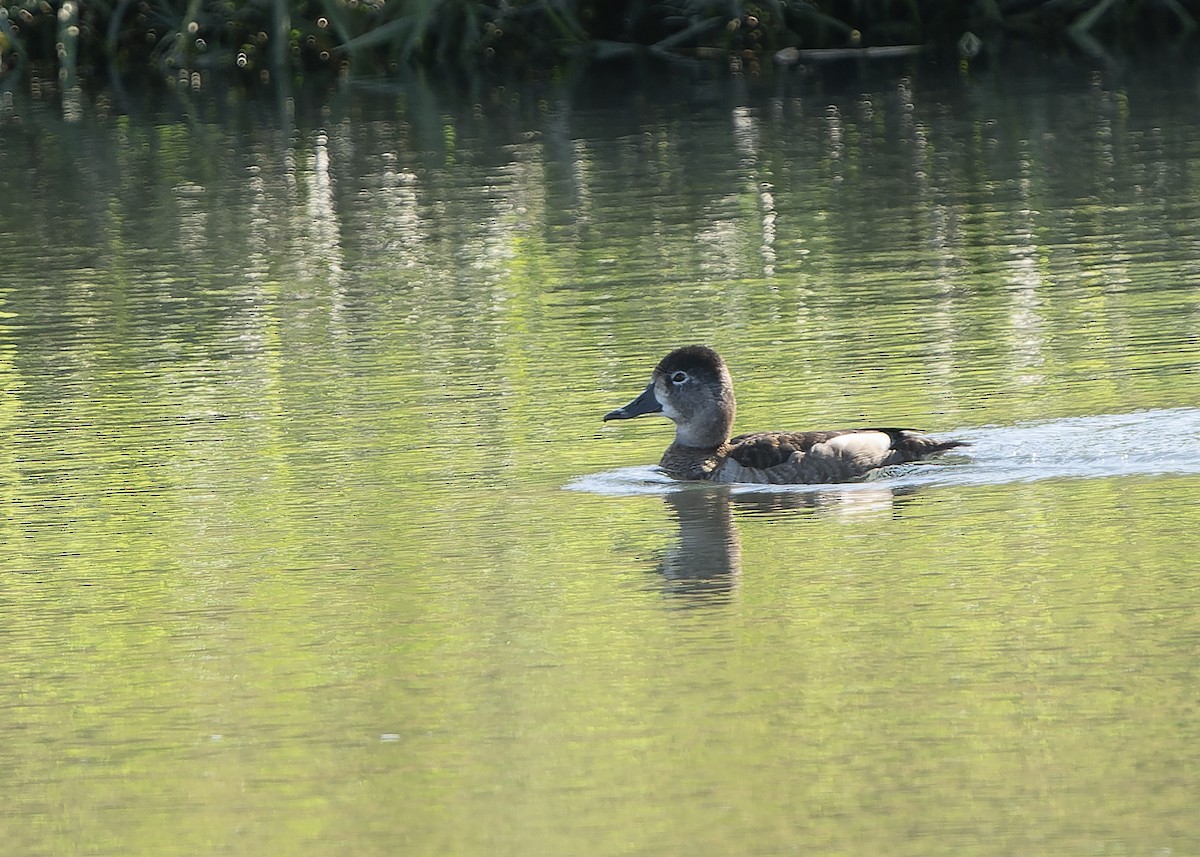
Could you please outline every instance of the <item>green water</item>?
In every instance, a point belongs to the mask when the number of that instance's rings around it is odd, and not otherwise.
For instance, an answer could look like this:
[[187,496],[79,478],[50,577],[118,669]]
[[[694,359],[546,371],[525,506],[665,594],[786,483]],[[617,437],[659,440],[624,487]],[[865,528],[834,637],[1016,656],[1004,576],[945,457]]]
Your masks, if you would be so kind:
[[[1195,77],[1131,79],[1077,72],[986,80],[890,70],[876,77],[711,80],[603,97],[551,88],[467,97],[352,89],[316,106],[183,94],[131,107],[102,97],[70,123],[49,103],[10,97],[0,107],[0,604],[4,609],[0,837],[11,854],[845,855],[1188,854],[1200,851],[1200,211],[1200,130]],[[950,462],[852,488],[775,492],[673,488],[651,469],[671,435],[665,420],[601,424],[600,415],[636,395],[666,349],[697,340],[721,349],[735,377],[741,430],[909,424],[975,444]]]

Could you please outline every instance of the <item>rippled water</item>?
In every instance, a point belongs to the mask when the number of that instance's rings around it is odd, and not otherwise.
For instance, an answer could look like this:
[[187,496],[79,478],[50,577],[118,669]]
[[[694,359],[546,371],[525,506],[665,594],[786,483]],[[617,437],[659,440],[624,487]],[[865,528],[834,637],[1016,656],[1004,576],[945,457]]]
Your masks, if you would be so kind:
[[[904,69],[658,84],[613,96],[562,87],[493,90],[472,100],[418,89],[354,88],[315,106],[200,94],[128,103],[103,94],[75,121],[11,95],[0,106],[0,432],[0,600],[6,612],[2,835],[12,853],[845,854],[1186,853],[1197,851],[1200,490],[1200,125],[1194,72],[1142,77],[1046,68],[992,79]],[[686,486],[665,480],[653,467],[672,432],[664,419],[602,424],[601,415],[636,394],[666,349],[699,340],[725,354],[739,395],[738,431],[903,424],[971,442],[955,454],[847,487]]]

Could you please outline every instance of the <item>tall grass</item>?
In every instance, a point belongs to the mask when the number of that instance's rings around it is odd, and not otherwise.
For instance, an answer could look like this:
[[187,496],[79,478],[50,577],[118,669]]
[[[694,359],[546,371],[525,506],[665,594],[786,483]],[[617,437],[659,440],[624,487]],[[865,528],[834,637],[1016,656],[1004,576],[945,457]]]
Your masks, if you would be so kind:
[[1200,0],[85,0],[0,0],[0,67],[6,75],[31,67],[53,66],[60,76],[90,77],[151,72],[171,77],[180,69],[224,71],[248,78],[384,72],[406,66],[461,71],[551,69],[574,58],[611,59],[642,52],[667,56],[804,58],[803,52],[914,44],[948,52],[987,53],[1013,37],[1051,47],[1107,54],[1196,47]]

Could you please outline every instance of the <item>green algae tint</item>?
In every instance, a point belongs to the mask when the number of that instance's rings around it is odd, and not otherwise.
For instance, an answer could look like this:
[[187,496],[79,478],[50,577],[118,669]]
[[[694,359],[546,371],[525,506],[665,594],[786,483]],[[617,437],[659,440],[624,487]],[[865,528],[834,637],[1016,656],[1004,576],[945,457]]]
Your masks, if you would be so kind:
[[[1200,202],[1194,190],[1200,152],[1194,81],[1115,80],[1068,71],[1057,78],[941,79],[890,71],[877,78],[777,77],[654,87],[628,98],[567,91],[478,106],[446,96],[347,95],[321,110],[245,102],[95,103],[68,124],[48,104],[14,101],[0,126],[0,254],[7,272],[0,290],[0,598],[5,616],[2,840],[20,854],[844,855],[1181,854],[1200,852],[1199,504]],[[664,419],[602,425],[668,349],[693,341],[719,348],[738,385],[738,431],[902,424],[976,442],[960,460],[854,488],[773,493],[678,489],[651,470],[672,432]]]

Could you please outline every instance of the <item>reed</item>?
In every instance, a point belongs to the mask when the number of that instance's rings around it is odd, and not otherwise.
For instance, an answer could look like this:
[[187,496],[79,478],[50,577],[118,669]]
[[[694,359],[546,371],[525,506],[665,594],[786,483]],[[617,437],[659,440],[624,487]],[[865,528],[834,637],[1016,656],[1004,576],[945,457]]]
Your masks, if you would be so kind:
[[820,59],[819,51],[849,52],[902,45],[966,56],[995,56],[1012,40],[1033,41],[1043,48],[1084,52],[1104,57],[1173,50],[1192,51],[1199,41],[1200,0],[800,0],[364,0],[43,0],[0,0],[0,68],[7,77],[33,66],[53,66],[58,76],[89,78],[150,73],[171,79],[182,69],[219,71],[250,79],[383,72],[411,66],[464,72],[548,70],[576,58],[613,59],[638,53],[709,58],[775,57],[784,61]]

